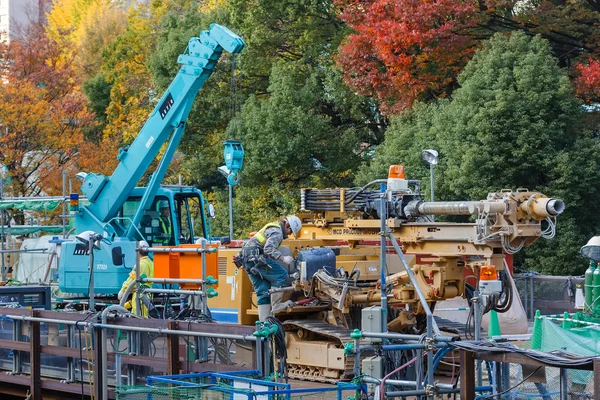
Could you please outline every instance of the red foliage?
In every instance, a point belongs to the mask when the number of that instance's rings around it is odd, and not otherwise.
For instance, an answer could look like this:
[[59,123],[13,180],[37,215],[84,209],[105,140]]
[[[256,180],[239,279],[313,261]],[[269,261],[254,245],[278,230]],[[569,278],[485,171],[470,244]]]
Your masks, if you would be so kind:
[[458,0],[337,0],[343,11],[340,17],[357,32],[348,37],[341,47],[337,62],[345,73],[346,82],[364,94],[374,96],[380,101],[383,112],[396,112],[412,105],[414,100],[442,96],[455,85],[458,74],[471,57],[477,41],[466,34],[468,29],[477,25],[480,20],[479,13],[473,2]]
[[575,80],[575,84],[577,95],[588,103],[593,102],[600,102],[600,61],[590,58],[588,64],[578,64],[574,67],[579,74]]

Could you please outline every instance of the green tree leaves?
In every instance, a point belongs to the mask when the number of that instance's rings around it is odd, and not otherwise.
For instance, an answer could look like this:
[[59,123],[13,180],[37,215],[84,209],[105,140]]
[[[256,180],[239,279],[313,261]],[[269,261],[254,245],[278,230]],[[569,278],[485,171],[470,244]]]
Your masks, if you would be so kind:
[[393,120],[384,143],[375,154],[375,161],[360,175],[367,179],[377,174],[381,177],[386,164],[406,162],[408,175],[412,178],[422,178],[426,189],[428,173],[420,159],[420,150],[432,146],[440,151],[440,163],[436,170],[436,198],[452,200],[462,199],[471,200],[483,199],[488,192],[509,188],[525,187],[565,199],[568,211],[559,218],[557,238],[551,241],[541,240],[525,253],[521,261],[524,266],[552,273],[573,273],[573,260],[577,259],[577,249],[586,241],[585,236],[598,221],[599,208],[587,202],[597,195],[596,185],[591,182],[600,178],[600,172],[594,167],[600,160],[600,154],[594,138],[582,131],[581,121],[585,116],[585,111],[576,101],[566,73],[551,54],[547,41],[539,37],[531,38],[521,33],[514,33],[509,36],[498,34],[488,41],[467,66],[459,78],[461,87],[455,91],[451,100],[432,105],[416,105],[411,112]]

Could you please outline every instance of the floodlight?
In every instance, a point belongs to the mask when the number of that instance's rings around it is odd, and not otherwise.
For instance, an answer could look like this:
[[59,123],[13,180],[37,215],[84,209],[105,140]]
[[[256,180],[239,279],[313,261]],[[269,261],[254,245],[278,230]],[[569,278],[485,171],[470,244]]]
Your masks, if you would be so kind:
[[589,259],[596,262],[600,262],[600,236],[594,236],[589,240],[587,244],[580,249],[580,254]]
[[76,239],[80,241],[82,243],[88,246],[89,246],[90,241],[94,241],[94,247],[98,248],[99,250],[100,246],[99,244],[102,239],[102,235],[92,231],[85,231],[80,234],[76,235]]
[[422,157],[424,161],[431,165],[437,165],[438,161],[438,155],[439,155],[438,151],[432,149],[422,150]]
[[228,177],[231,172],[225,165],[218,167],[218,171],[226,178]]

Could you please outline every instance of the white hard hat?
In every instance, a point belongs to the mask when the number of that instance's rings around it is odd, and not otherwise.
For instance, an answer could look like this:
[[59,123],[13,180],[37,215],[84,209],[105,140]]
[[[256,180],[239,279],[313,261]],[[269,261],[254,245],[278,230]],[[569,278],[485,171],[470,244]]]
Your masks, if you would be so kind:
[[147,241],[143,240],[141,240],[137,242],[137,247],[138,249],[146,247],[150,247]]
[[161,200],[160,202],[159,200],[158,207],[160,209],[165,208],[169,208],[169,204],[167,200]]
[[294,235],[295,235],[299,232],[302,227],[302,224],[301,219],[294,215],[290,215],[292,216],[287,216],[286,219]]

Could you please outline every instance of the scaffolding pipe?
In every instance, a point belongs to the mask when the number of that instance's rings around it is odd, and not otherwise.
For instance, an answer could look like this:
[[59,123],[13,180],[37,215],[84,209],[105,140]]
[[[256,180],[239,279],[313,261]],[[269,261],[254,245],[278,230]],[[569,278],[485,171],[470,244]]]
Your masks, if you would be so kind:
[[182,336],[190,336],[212,338],[218,338],[234,340],[255,341],[258,339],[251,335],[227,334],[223,334],[189,331],[183,331],[159,328],[136,327],[123,325],[100,324],[91,322],[88,325],[93,328],[99,328],[114,329],[137,332],[149,332],[164,335],[170,334]]
[[[384,345],[379,348],[383,351],[401,351],[414,350],[425,349],[427,346],[424,344],[415,343],[413,344],[408,344],[388,345]],[[448,346],[446,343],[438,343],[433,345],[434,347],[439,348],[444,348]]]
[[[107,363],[108,359],[106,342],[107,340],[106,330],[102,328],[101,333],[101,361],[102,369],[101,373],[102,379],[102,399],[108,399],[107,369]],[[114,311],[126,314],[130,314],[128,310],[118,305],[113,305],[104,309],[101,314],[102,323],[106,325],[108,318],[108,314]]]
[[[361,332],[363,337],[372,338],[377,338],[406,341],[410,340],[414,341],[418,341],[422,339],[422,335],[418,335],[395,333],[389,333],[367,332]],[[441,335],[439,336],[434,336],[433,339],[438,342],[452,342],[455,340],[451,337]]]
[[143,282],[159,284],[177,284],[184,283],[197,284],[201,284],[207,282],[203,279],[189,279],[167,278],[141,278],[140,281]]
[[200,253],[198,254],[205,253],[216,253],[217,249],[213,247],[209,248],[204,248],[200,247],[196,248],[190,248],[168,247],[163,247],[159,248],[151,247],[145,247],[145,246],[138,249],[144,252],[163,253]]
[[143,292],[148,293],[168,294],[173,295],[189,295],[206,296],[206,292],[199,290],[191,290],[169,289],[156,289],[146,288],[148,289],[143,289]]
[[3,317],[21,321],[29,321],[47,323],[52,323],[78,326],[79,325],[86,325],[92,328],[114,329],[127,331],[140,332],[147,332],[158,333],[162,335],[172,334],[182,336],[193,336],[213,338],[218,338],[234,340],[254,341],[258,340],[254,336],[250,335],[211,333],[191,331],[184,331],[159,328],[137,327],[122,325],[100,324],[91,322],[63,320],[59,319],[33,317],[13,315],[6,315]]
[[35,249],[28,249],[8,250],[0,250],[0,254],[17,253],[36,252],[44,252],[50,249],[46,248],[37,248]]

